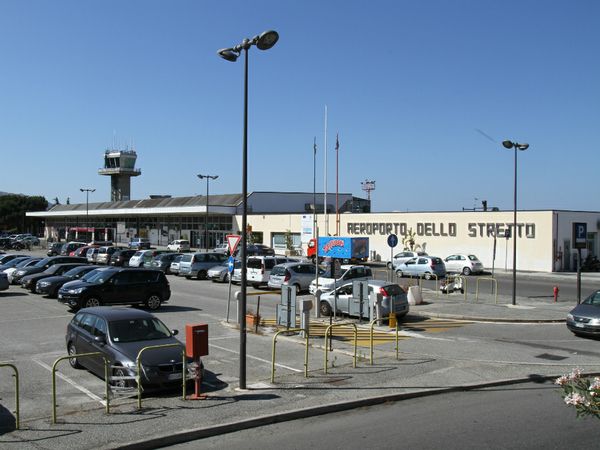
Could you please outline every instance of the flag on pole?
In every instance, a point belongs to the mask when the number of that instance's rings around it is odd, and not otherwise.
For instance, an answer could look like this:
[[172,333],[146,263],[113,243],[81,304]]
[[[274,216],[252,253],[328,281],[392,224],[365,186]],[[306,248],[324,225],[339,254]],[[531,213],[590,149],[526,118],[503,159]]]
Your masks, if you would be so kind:
[[339,149],[339,135],[340,134],[336,133],[336,143],[335,150],[338,151]]
[[316,140],[316,136],[314,139],[314,154],[315,156],[317,151]]

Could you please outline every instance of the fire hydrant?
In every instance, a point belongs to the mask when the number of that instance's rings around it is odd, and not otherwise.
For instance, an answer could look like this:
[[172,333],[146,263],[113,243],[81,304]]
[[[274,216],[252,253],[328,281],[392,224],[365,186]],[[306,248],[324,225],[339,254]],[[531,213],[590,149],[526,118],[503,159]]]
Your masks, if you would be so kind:
[[558,297],[559,293],[559,288],[558,286],[554,286],[553,288],[554,302],[557,302]]

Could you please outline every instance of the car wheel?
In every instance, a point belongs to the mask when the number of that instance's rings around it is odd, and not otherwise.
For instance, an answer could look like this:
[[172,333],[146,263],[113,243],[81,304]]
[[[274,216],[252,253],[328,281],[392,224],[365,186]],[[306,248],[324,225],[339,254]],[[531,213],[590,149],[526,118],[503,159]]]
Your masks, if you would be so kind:
[[433,278],[431,273],[427,272],[424,274],[424,278],[427,280],[431,280]]
[[101,301],[98,298],[94,297],[90,297],[83,301],[83,307],[87,308],[88,307],[96,307],[101,305]]
[[397,276],[401,278],[404,276],[403,272],[401,270],[397,270],[396,273]]
[[[117,379],[112,382],[112,385],[118,388],[122,388],[122,389],[135,386],[133,380],[123,379]],[[120,367],[116,367],[113,371],[113,377],[125,377],[129,376],[125,368]]]
[[332,309],[330,304],[326,301],[321,301],[319,306],[320,312],[322,316],[331,316],[332,314]]
[[462,274],[466,276],[470,275],[471,273],[471,269],[468,267],[464,267],[462,271]]
[[[69,363],[71,367],[77,369],[81,369],[82,367],[78,362],[77,358],[76,357],[73,357],[69,358]],[[71,355],[76,355],[77,351],[75,346],[71,341],[68,346],[68,354]]]
[[202,270],[198,272],[197,277],[198,280],[203,280],[207,278],[207,272],[203,270]]
[[149,310],[154,311],[160,308],[161,304],[161,300],[160,296],[156,294],[153,294],[149,296],[149,297],[146,301],[146,306]]

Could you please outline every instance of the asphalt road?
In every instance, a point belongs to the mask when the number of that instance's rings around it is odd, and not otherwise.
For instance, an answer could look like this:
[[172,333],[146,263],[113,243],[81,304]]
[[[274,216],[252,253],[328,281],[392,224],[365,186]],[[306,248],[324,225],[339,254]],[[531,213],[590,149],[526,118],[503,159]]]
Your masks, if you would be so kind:
[[439,448],[450,449],[595,449],[600,439],[600,422],[594,418],[576,419],[574,410],[563,403],[559,391],[552,385],[530,383],[476,391],[427,397],[321,416],[246,430],[169,447],[178,450],[201,448],[208,449],[256,449],[265,450],[296,449],[385,449],[396,448],[429,449]]

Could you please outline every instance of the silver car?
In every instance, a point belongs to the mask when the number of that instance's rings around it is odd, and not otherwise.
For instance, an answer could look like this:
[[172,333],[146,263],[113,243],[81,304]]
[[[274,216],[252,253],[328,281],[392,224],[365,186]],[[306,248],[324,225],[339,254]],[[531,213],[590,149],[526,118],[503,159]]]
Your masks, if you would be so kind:
[[482,263],[475,255],[469,254],[456,254],[446,257],[444,260],[447,272],[461,273],[464,275],[469,275],[473,273],[482,273],[484,269]]
[[[270,274],[269,279],[267,284],[269,288],[277,289],[281,289],[282,286],[293,286],[295,289],[297,294],[303,291],[307,291],[311,283],[315,278],[315,270],[316,268],[314,264],[305,262],[291,262],[274,266]],[[319,273],[322,274],[324,271],[320,269]]]
[[[381,317],[387,317],[392,309],[395,313],[397,318],[404,317],[409,311],[409,305],[406,292],[397,284],[388,282],[381,280],[368,280],[369,290],[369,295],[374,292],[378,293],[382,296],[381,309]],[[358,315],[360,306],[353,296],[353,283],[348,283],[339,287],[335,290],[322,295],[319,306],[322,316],[330,316],[335,305],[338,314]],[[370,298],[363,300],[363,317],[369,319],[375,319],[370,317],[371,307],[372,306]]]
[[399,265],[413,258],[416,258],[422,256],[428,256],[427,252],[418,251],[420,252],[406,250],[401,252],[394,255],[392,261],[387,261],[387,269],[391,269],[393,265],[394,269]]
[[209,269],[207,273],[207,278],[215,282],[225,282],[229,280],[228,261],[225,261]]
[[404,276],[414,276],[423,277],[428,280],[437,277],[438,279],[446,276],[446,270],[445,265],[442,259],[438,257],[428,256],[422,256],[424,257],[413,258],[395,267],[396,274],[401,277]]

